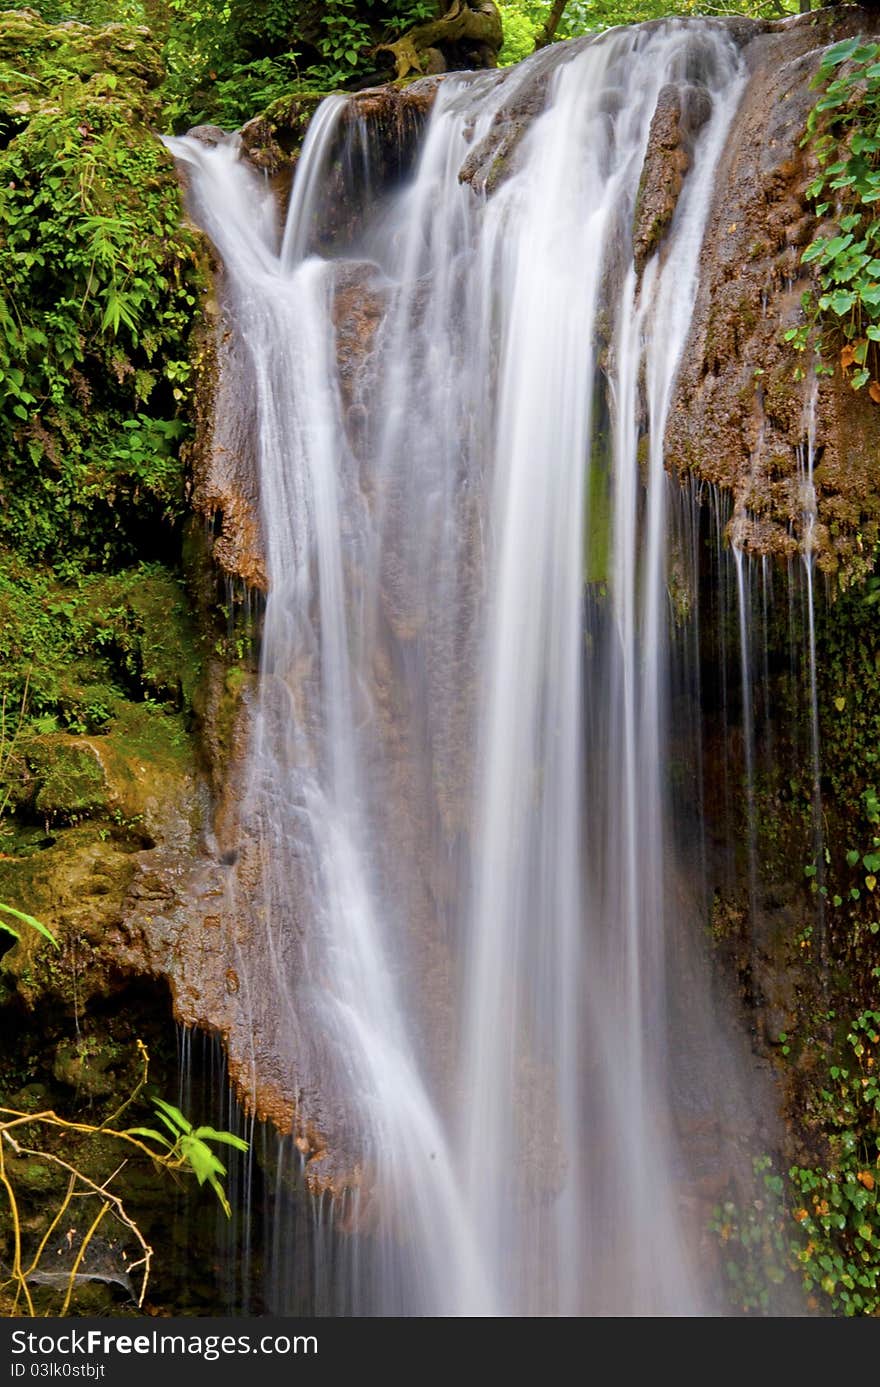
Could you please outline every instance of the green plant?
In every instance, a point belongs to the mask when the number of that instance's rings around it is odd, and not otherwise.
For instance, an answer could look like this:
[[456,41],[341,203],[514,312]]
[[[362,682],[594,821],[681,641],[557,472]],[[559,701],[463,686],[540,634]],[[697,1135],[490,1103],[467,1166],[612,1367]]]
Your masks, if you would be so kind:
[[[807,190],[818,218],[826,218],[832,225],[808,245],[802,256],[803,263],[814,265],[820,288],[818,299],[806,294],[802,306],[809,321],[785,332],[785,339],[802,352],[814,338],[822,356],[836,355],[854,390],[868,385],[872,399],[880,403],[880,221],[874,207],[880,197],[880,44],[857,37],[833,45],[826,50],[812,85],[825,88],[809,115],[803,144],[811,144],[821,169]],[[826,361],[819,370],[831,370]]]
[[[524,59],[534,51],[535,41],[540,25],[540,20],[534,17],[519,4],[499,4],[504,36],[504,42],[499,57],[499,66],[503,67],[511,65]],[[536,8],[531,5],[530,10]]]
[[7,716],[7,708],[10,700],[8,690],[4,689],[0,692],[0,830],[12,796],[12,787],[11,783],[15,769],[16,748],[19,742],[24,724],[28,700],[28,690],[30,671],[25,674],[16,714],[14,720]]
[[170,157],[153,135],[159,112],[155,89],[161,75],[158,50],[141,30],[54,28],[27,11],[0,15],[0,115],[6,133],[0,149],[0,281],[0,542],[14,547],[33,562],[75,560],[87,566],[107,567],[133,553],[131,535],[175,523],[182,513],[184,494],[180,447],[188,432],[187,415],[194,380],[191,339],[202,283],[197,242],[182,224],[179,189]]
[[164,49],[167,74],[163,89],[166,121],[175,131],[208,120],[233,128],[283,97],[342,89],[370,77],[377,77],[375,45],[395,38],[410,27],[435,16],[437,7],[431,0],[327,0],[326,5],[309,7],[305,13],[293,0],[263,0],[251,5],[231,3],[227,0],[202,0],[195,8],[185,0],[170,0],[171,22]]
[[156,1142],[167,1151],[166,1161],[170,1169],[188,1165],[196,1176],[200,1185],[207,1181],[216,1194],[227,1217],[231,1217],[231,1209],[220,1181],[226,1173],[226,1168],[209,1146],[209,1142],[224,1144],[246,1153],[249,1144],[228,1131],[218,1131],[208,1125],[194,1128],[178,1108],[159,1098],[153,1098],[159,1120],[163,1122],[174,1138],[173,1142],[153,1128],[139,1127],[127,1129],[126,1135],[145,1137]]
[[717,1237],[724,1259],[724,1268],[732,1301],[738,1310],[748,1315],[765,1315],[772,1312],[774,1290],[785,1282],[791,1269],[788,1242],[783,1177],[776,1171],[770,1156],[753,1157],[754,1198],[741,1203],[731,1198],[713,1208],[709,1229]]
[[[846,1316],[874,1315],[880,1311],[880,1082],[876,1062],[880,1037],[880,1010],[868,1007],[853,1020],[846,1037],[850,1060],[830,1067],[828,1085],[820,1091],[820,1115],[826,1133],[830,1159],[826,1166],[792,1167],[789,1173],[799,1205],[792,1213],[799,1230],[792,1246],[807,1293],[823,1293],[833,1310]],[[880,968],[873,969],[873,978],[880,981]]]

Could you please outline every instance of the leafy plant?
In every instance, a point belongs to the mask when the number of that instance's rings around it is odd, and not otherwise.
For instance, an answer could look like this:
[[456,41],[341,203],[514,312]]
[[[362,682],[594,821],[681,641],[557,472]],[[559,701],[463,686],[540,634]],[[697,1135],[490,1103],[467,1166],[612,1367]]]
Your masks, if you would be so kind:
[[214,1191],[227,1217],[231,1217],[231,1209],[220,1181],[226,1174],[226,1168],[209,1146],[209,1142],[227,1145],[242,1152],[248,1152],[248,1143],[228,1131],[218,1131],[208,1125],[194,1128],[178,1108],[162,1099],[154,1098],[153,1102],[158,1116],[175,1139],[172,1141],[153,1128],[139,1127],[127,1129],[126,1135],[145,1137],[158,1143],[168,1153],[166,1160],[170,1168],[189,1165],[201,1185],[207,1182]]
[[797,350],[804,350],[818,325],[820,350],[826,357],[835,353],[854,390],[867,386],[872,399],[880,403],[880,220],[874,211],[880,196],[880,44],[857,37],[832,45],[825,52],[813,85],[825,89],[809,114],[803,144],[811,143],[821,170],[807,190],[817,215],[832,224],[803,251],[802,262],[815,266],[820,288],[818,300],[807,294],[803,304],[809,322],[787,331],[785,337]]
[[[868,1007],[854,1019],[846,1037],[850,1061],[830,1067],[828,1085],[820,1091],[821,1115],[826,1130],[831,1160],[827,1166],[792,1167],[789,1174],[799,1201],[792,1214],[799,1230],[792,1248],[808,1293],[822,1292],[833,1310],[846,1316],[874,1315],[880,1311],[880,1075],[875,1064],[880,1036],[880,1010]],[[880,981],[880,967],[872,975]]]
[[155,88],[162,74],[157,49],[139,30],[53,29],[28,11],[0,16],[0,115],[6,123],[0,156],[0,282],[0,540],[37,562],[70,556],[105,568],[131,551],[131,536],[172,523],[183,513],[183,470],[180,459],[193,383],[191,338],[202,282],[196,240],[182,225],[180,195],[172,161],[152,131],[159,116]]
[[774,1290],[785,1282],[791,1269],[784,1194],[785,1183],[768,1155],[753,1158],[754,1198],[741,1204],[731,1198],[714,1207],[709,1226],[721,1246],[728,1286],[733,1304],[742,1314],[765,1315],[772,1312]]
[[17,748],[24,724],[28,700],[29,670],[24,678],[15,718],[7,717],[7,706],[10,701],[8,689],[0,690],[0,830],[11,799],[11,782],[14,772],[14,763]]
[[185,0],[169,0],[172,20],[164,51],[167,70],[163,93],[167,123],[175,130],[208,120],[233,128],[282,97],[343,89],[368,77],[379,77],[373,50],[378,43],[392,39],[413,25],[435,16],[437,6],[430,0],[330,0],[305,12],[292,0],[261,0],[260,5],[246,5],[225,0],[202,0],[195,8]]

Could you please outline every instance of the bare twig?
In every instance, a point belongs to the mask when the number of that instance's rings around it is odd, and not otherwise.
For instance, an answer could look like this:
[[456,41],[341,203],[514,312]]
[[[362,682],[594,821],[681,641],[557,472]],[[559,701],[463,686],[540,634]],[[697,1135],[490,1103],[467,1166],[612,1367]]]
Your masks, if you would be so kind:
[[68,1278],[67,1289],[60,1313],[62,1318],[67,1314],[75,1285],[78,1272],[88,1245],[105,1215],[109,1211],[111,1206],[108,1198],[104,1203],[90,1226],[82,1241]]
[[125,1209],[121,1199],[90,1179],[70,1163],[50,1152],[21,1147],[22,1154],[48,1161],[66,1170],[89,1189],[90,1193],[103,1197],[116,1218],[127,1227],[141,1248],[145,1268],[140,1291],[137,1301],[138,1308],[142,1306],[148,1281],[153,1252],[137,1225]]

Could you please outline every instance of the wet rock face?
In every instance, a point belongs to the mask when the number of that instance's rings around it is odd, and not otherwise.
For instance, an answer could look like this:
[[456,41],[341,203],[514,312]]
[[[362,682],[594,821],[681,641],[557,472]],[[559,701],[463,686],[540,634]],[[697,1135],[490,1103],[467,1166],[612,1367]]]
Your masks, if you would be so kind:
[[661,90],[650,130],[648,147],[634,217],[633,240],[636,268],[640,272],[670,226],[685,175],[690,168],[695,138],[710,116],[712,108],[711,97],[704,86],[694,84],[680,85],[669,84]]
[[532,123],[545,108],[551,79],[556,65],[553,51],[549,48],[530,62],[527,74],[523,76],[517,69],[510,69],[497,79],[505,84],[506,96],[495,115],[491,128],[483,139],[474,144],[459,173],[460,182],[468,184],[480,195],[491,195],[517,170],[519,147]]
[[267,585],[257,477],[255,403],[242,345],[236,340],[223,300],[223,278],[219,269],[215,281],[217,296],[206,305],[205,342],[196,407],[196,434],[190,455],[193,478],[192,505],[210,535],[210,557],[222,576],[240,580],[248,587],[264,592]]
[[[810,381],[795,379],[800,360],[783,334],[801,322],[801,297],[812,285],[809,269],[801,265],[801,254],[818,230],[805,192],[817,169],[810,149],[800,147],[807,117],[817,95],[809,86],[825,46],[853,33],[877,30],[877,17],[853,7],[826,10],[754,35],[743,49],[750,79],[730,131],[704,240],[700,279],[690,337],[684,353],[666,436],[668,465],[730,491],[735,499],[730,536],[748,552],[791,556],[802,543],[804,496],[800,478],[808,447]],[[838,373],[820,381],[815,407],[815,478],[819,518],[813,537],[822,569],[858,572],[861,543],[874,544],[880,521],[880,411],[863,392],[856,395]]]
[[[206,242],[206,254],[213,272],[214,294],[206,301],[196,408],[196,438],[189,452],[193,478],[192,505],[206,528],[211,561],[225,578],[242,582],[248,589],[266,592],[267,585],[258,480],[255,399],[246,351],[233,330],[233,310],[228,303],[223,268]],[[340,144],[328,167],[329,188],[322,202],[326,214],[315,232],[317,243],[330,254],[359,224],[365,202],[402,179],[417,151],[419,132],[436,94],[436,82],[425,78],[402,92],[392,88],[369,89],[352,97],[340,125]],[[323,97],[311,96],[280,100],[241,129],[242,156],[268,177],[279,205],[279,235],[286,213],[294,172],[311,118]],[[354,380],[371,349],[381,310],[369,269],[355,273],[364,292],[355,287],[351,271],[341,270],[337,320],[340,368],[346,410],[353,407]],[[208,125],[188,133],[214,144],[223,133]],[[358,148],[365,140],[369,147],[370,183],[363,182],[363,150]],[[351,429],[357,433],[357,419],[351,414]]]

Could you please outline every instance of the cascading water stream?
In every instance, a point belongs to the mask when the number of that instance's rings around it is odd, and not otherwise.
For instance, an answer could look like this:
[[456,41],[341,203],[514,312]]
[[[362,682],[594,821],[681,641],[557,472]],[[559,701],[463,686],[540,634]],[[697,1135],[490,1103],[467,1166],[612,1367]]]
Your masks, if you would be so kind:
[[[669,1023],[668,864],[665,420],[689,325],[714,171],[743,80],[724,26],[668,24],[565,46],[505,74],[450,76],[440,84],[411,178],[368,199],[358,227],[321,251],[322,183],[346,139],[370,143],[345,100],[332,97],[310,126],[280,247],[271,199],[231,139],[213,149],[190,137],[168,142],[189,174],[194,212],[220,251],[245,388],[253,395],[268,593],[233,889],[252,921],[235,961],[259,1064],[288,1077],[301,1125],[314,1121],[349,1171],[352,1313],[478,1314],[693,1313],[703,1308],[677,1208],[665,1054]],[[638,273],[630,234],[654,109],[668,87],[699,94],[707,109],[667,242]],[[524,136],[511,171],[490,196],[460,176],[518,93],[539,76],[549,83],[545,109]],[[377,324],[353,376],[339,370],[339,303],[351,293]]]

